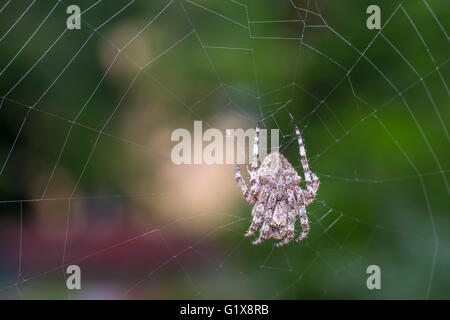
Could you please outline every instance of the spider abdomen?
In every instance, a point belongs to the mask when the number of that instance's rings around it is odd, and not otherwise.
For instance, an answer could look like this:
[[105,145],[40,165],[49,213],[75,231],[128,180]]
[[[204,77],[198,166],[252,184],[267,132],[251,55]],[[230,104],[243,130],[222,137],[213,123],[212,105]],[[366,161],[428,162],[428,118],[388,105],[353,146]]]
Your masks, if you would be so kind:
[[273,213],[271,221],[270,220],[271,237],[275,239],[281,239],[286,236],[287,228],[286,230],[287,222],[287,217],[286,213],[288,209],[287,208],[287,203],[283,201],[278,201],[280,202],[277,202]]

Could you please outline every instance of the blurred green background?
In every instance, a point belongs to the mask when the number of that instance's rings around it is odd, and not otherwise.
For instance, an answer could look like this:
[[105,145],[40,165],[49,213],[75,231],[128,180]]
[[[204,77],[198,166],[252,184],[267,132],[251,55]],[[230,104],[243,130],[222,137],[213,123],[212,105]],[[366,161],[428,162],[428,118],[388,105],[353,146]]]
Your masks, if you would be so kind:
[[[0,297],[4,299],[180,299],[399,299],[450,298],[450,229],[449,174],[450,162],[449,37],[450,5],[445,0],[401,1],[218,0],[84,1],[76,1],[82,11],[80,31],[66,29],[68,1],[0,1]],[[259,120],[264,128],[281,130],[281,150],[301,174],[293,123],[301,128],[312,170],[318,174],[322,184],[316,201],[307,208],[312,230],[306,241],[274,249],[272,240],[255,247],[243,235],[251,222],[251,206],[244,201],[234,179],[234,165],[174,165],[170,159],[172,131],[179,127],[193,130],[193,120],[203,120],[203,128],[253,128]],[[67,290],[65,283],[67,265],[78,264],[82,271],[82,290]],[[368,30],[366,7],[375,4],[381,8],[381,30]],[[381,290],[367,290],[367,266],[378,265],[381,269]]]

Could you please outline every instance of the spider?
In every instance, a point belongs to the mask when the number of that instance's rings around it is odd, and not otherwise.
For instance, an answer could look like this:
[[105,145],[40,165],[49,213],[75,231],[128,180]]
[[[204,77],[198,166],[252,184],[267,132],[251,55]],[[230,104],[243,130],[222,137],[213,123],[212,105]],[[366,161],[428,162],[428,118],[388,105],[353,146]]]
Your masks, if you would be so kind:
[[252,242],[255,246],[271,238],[281,240],[274,246],[279,247],[287,244],[295,238],[295,225],[297,214],[299,214],[302,231],[295,241],[299,242],[306,238],[310,229],[306,210],[306,206],[312,203],[316,197],[320,181],[316,175],[310,171],[301,135],[299,129],[295,126],[299,147],[300,158],[304,173],[306,184],[306,190],[301,189],[299,185],[302,180],[293,167],[282,154],[275,152],[267,155],[259,167],[259,132],[260,126],[258,122],[256,130],[251,167],[249,171],[250,179],[250,188],[248,188],[240,173],[240,166],[236,164],[236,180],[244,197],[250,204],[254,204],[252,211],[252,222],[245,236],[252,236],[262,224],[258,238]]

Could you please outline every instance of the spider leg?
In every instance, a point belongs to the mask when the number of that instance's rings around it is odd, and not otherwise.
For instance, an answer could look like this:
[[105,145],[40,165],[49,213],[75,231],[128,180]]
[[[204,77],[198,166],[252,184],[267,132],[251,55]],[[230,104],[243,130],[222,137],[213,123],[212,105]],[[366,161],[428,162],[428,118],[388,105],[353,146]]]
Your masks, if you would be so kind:
[[249,176],[251,176],[251,172],[252,172],[250,168],[249,170],[249,166],[250,165],[246,164],[246,169]]
[[308,218],[306,212],[306,208],[304,204],[302,204],[299,209],[300,220],[302,229],[302,232],[296,240],[295,240],[297,243],[301,241],[305,238],[306,238],[309,232],[309,225]]
[[295,126],[295,129],[298,141],[299,146],[299,150],[301,162],[303,168],[305,179],[307,190],[309,194],[309,198],[312,198],[311,203],[313,199],[314,201],[315,196],[316,196],[319,184],[319,180],[317,176],[311,172],[309,166],[304,145],[300,132],[297,126]]
[[260,124],[258,121],[255,131],[255,138],[253,148],[253,155],[251,167],[251,169],[254,173],[258,169],[259,155],[259,136],[260,128]]
[[254,195],[256,194],[257,184],[257,174],[259,159],[259,139],[260,125],[258,121],[255,132],[255,137],[253,147],[253,155],[252,159],[251,168],[249,172],[250,174],[250,192],[253,196]]
[[[260,234],[259,238],[252,242],[253,245],[257,245],[261,243],[265,240],[269,238],[268,237],[270,226],[270,219],[268,222],[264,221],[263,225],[260,230]],[[267,216],[269,214],[266,214],[266,218]]]
[[244,236],[249,237],[255,233],[263,221],[262,217],[264,210],[264,205],[261,203],[257,203],[253,208],[252,212],[252,216],[253,216],[251,224],[248,230]]
[[287,214],[287,232],[286,236],[282,241],[277,243],[273,246],[278,247],[284,246],[293,240],[295,236],[295,220],[296,216],[295,209],[290,209]]
[[266,187],[263,187],[260,195],[258,201],[253,208],[252,213],[252,221],[250,226],[246,234],[245,233],[245,237],[248,237],[254,234],[263,221],[264,205],[268,198],[268,192]]
[[259,238],[252,242],[253,246],[259,244],[265,240],[268,239],[270,232],[270,225],[272,218],[274,209],[276,202],[276,195],[275,193],[271,193],[268,200],[268,204],[264,209],[264,211],[265,209],[263,226],[261,227],[260,232]]
[[236,165],[236,170],[235,174],[236,180],[239,186],[244,197],[249,203],[253,203],[255,202],[255,198],[254,195],[250,194],[247,186],[241,175],[240,170],[240,166],[238,165]]
[[312,185],[312,189],[305,194],[305,204],[306,206],[312,203],[316,197],[320,182],[318,177],[313,173],[311,174],[313,183]]

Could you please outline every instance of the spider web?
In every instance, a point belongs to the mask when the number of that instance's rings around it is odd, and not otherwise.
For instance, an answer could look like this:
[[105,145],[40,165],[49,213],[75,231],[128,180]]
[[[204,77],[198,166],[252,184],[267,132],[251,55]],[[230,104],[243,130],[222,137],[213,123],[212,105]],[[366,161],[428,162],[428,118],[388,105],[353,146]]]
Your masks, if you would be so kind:
[[[68,1],[39,2],[35,0],[19,3],[1,2],[0,58],[2,143],[0,149],[1,220],[0,297],[13,299],[42,298],[295,298],[448,298],[449,226],[449,93],[448,82],[449,39],[445,22],[450,8],[439,1],[376,1],[383,13],[381,30],[368,30],[365,25],[367,1],[340,2],[332,1],[226,1],[176,0],[145,3],[134,1],[80,1],[82,30],[66,29]],[[279,128],[281,135],[281,150],[301,173],[293,123],[301,129],[312,170],[322,179],[318,199],[307,208],[312,232],[302,243],[275,249],[269,241],[255,248],[243,235],[250,223],[251,206],[245,205],[234,182],[233,165],[175,168],[170,159],[170,132],[179,127],[191,128],[193,120],[203,120],[203,127],[254,127],[259,120],[265,128]],[[66,267],[72,264],[82,267],[82,291],[66,289]],[[382,290],[368,291],[366,268],[373,263],[382,269]],[[185,206],[193,196],[191,188],[199,198],[192,208]]]

